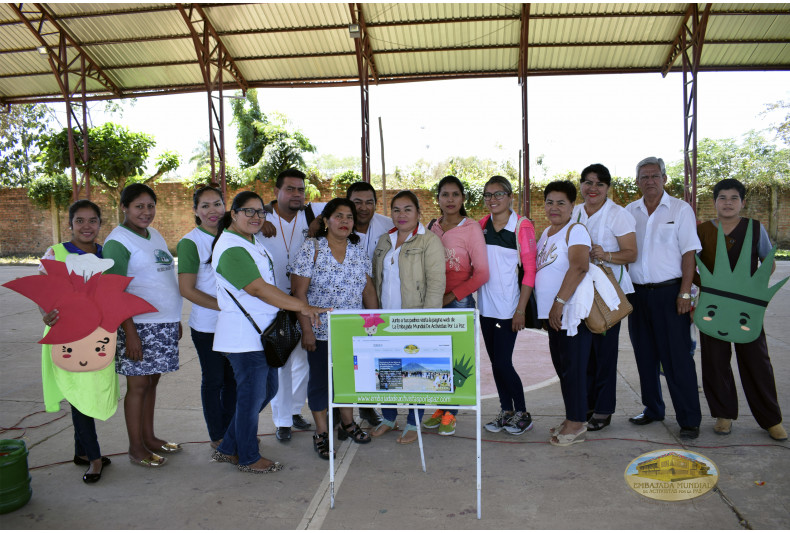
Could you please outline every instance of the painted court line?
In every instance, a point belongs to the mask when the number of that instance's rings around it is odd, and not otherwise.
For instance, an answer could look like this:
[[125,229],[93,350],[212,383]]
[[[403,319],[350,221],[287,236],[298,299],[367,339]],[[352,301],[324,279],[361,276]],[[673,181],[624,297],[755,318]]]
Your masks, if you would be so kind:
[[[299,530],[317,530],[321,529],[328,512],[330,511],[330,493],[329,488],[330,478],[328,468],[327,473],[321,482],[302,519],[296,529]],[[336,466],[336,470],[334,482],[334,491],[336,497],[344,478],[348,471],[358,446],[352,446],[352,440],[350,439],[337,450],[337,456],[335,460]]]

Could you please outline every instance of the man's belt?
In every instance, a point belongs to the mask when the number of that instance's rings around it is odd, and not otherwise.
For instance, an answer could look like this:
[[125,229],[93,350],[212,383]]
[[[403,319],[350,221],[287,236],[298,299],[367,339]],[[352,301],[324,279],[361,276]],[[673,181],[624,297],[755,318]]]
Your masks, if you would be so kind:
[[635,288],[646,289],[652,289],[679,284],[680,284],[682,280],[681,278],[675,278],[666,281],[654,283],[640,284],[633,283]]

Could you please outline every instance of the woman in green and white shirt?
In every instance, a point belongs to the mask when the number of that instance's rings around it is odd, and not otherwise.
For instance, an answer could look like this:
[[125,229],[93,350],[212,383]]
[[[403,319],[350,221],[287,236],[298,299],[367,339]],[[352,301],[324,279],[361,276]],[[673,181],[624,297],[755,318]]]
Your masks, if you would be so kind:
[[193,206],[197,227],[185,235],[177,245],[179,286],[181,295],[192,303],[189,324],[192,338],[201,366],[201,395],[204,417],[212,446],[215,450],[226,431],[235,411],[236,395],[236,385],[231,365],[227,358],[213,349],[215,327],[219,313],[215,272],[208,260],[211,254],[211,246],[225,213],[225,207],[221,192],[214,187],[206,186],[194,191]]
[[275,284],[272,258],[261,241],[254,236],[262,227],[266,215],[261,197],[252,191],[245,191],[236,195],[214,241],[211,264],[216,273],[218,302],[220,310],[214,337],[214,350],[225,354],[232,365],[237,385],[235,413],[221,442],[212,457],[215,461],[236,464],[241,472],[266,473],[279,471],[283,465],[260,456],[257,435],[259,414],[276,394],[278,386],[278,370],[268,366],[259,334],[231,297],[231,294],[253,319],[260,330],[264,331],[274,319],[279,309],[299,311],[314,323],[318,322],[318,315],[329,309],[314,307],[281,291]]
[[156,312],[141,314],[123,322],[118,332],[116,371],[127,378],[127,391],[124,401],[124,410],[129,441],[128,455],[131,462],[140,466],[158,467],[166,463],[160,453],[175,453],[182,449],[180,445],[158,438],[154,431],[154,413],[157,387],[161,374],[178,370],[178,342],[181,336],[181,317],[182,301],[176,278],[173,259],[162,236],[151,225],[156,213],[156,194],[150,187],[140,182],[125,187],[121,194],[121,205],[125,220],[109,234],[104,244],[104,257],[114,259],[114,266],[106,272],[133,277],[126,291],[143,299],[156,308]]

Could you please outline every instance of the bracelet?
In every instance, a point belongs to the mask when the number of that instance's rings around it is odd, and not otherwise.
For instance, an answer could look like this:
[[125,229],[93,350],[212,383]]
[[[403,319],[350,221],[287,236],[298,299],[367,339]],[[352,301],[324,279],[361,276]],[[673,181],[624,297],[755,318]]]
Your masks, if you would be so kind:
[[611,264],[612,260],[612,253],[611,251],[607,253],[609,253],[609,261]]
[[567,302],[558,296],[555,296],[554,302],[561,303],[559,304],[565,305],[566,303]]
[[524,311],[520,309],[516,309],[515,312],[516,314],[521,315],[525,315],[525,311]]

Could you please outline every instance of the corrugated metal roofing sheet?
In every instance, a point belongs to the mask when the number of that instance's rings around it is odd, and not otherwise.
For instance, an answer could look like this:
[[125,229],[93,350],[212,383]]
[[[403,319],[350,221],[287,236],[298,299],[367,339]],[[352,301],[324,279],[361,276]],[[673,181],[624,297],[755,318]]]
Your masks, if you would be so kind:
[[[360,21],[366,28],[372,62],[379,83],[447,77],[518,76],[522,28],[528,25],[527,76],[595,72],[662,72],[690,4],[660,3],[372,3],[358,5]],[[201,7],[248,86],[358,84],[357,41],[349,37],[348,26],[353,20],[348,3],[268,3],[264,4],[193,4]],[[42,5],[123,95],[131,96],[160,91],[196,91],[205,89],[191,32],[176,4],[63,3]],[[713,3],[701,57],[701,70],[734,69],[790,69],[790,4]],[[0,102],[13,102],[62,99],[59,86],[45,55],[38,53],[39,39],[22,21],[11,3],[0,5]],[[87,83],[95,99],[113,96],[98,80]],[[58,34],[44,35],[45,42],[56,50]],[[228,73],[224,78],[227,88],[238,87]],[[36,4],[22,4],[28,18]],[[524,4],[530,7],[528,20],[521,15]],[[56,29],[48,21],[46,31]]]

